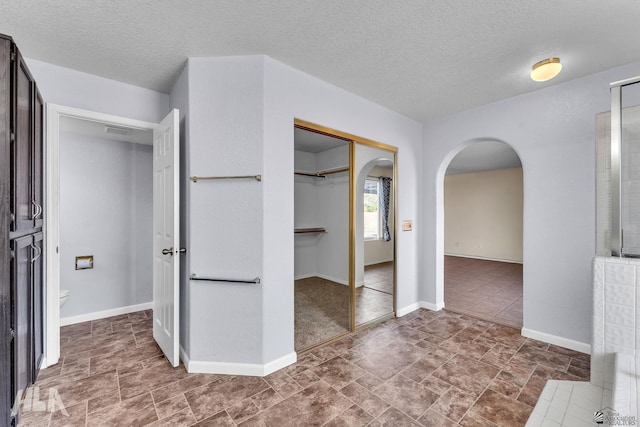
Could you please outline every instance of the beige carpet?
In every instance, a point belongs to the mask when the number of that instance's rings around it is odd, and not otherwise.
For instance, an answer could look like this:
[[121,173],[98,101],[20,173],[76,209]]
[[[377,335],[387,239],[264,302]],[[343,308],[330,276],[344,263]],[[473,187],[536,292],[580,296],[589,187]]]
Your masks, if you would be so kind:
[[349,287],[327,280],[316,277],[295,280],[295,350],[299,352],[324,342],[349,330]]

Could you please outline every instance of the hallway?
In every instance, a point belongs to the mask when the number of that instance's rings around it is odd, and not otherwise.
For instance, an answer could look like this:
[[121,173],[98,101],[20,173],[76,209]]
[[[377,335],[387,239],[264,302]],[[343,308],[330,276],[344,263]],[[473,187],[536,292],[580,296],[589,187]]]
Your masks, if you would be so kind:
[[445,309],[503,325],[520,329],[523,325],[523,295],[522,264],[493,261],[451,256],[445,256],[444,269],[445,275],[444,279]]

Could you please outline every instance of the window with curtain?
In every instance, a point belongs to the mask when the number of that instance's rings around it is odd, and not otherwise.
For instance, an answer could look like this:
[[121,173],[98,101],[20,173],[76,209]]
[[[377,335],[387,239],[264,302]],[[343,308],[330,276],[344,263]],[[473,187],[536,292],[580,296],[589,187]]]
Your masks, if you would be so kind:
[[367,178],[365,181],[364,190],[364,240],[375,240],[380,239],[380,212],[379,181],[376,179],[371,179]]

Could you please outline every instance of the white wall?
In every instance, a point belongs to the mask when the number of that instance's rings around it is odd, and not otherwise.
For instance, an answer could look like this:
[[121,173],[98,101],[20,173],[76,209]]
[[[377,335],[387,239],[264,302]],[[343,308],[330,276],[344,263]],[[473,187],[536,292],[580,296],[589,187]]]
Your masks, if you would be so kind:
[[[276,366],[279,360],[289,360],[294,351],[294,234],[294,159],[293,132],[294,117],[399,147],[401,196],[399,202],[400,215],[414,220],[418,215],[418,161],[421,156],[421,124],[324,82],[267,57],[254,57],[192,58],[188,63],[189,135],[187,139],[190,175],[239,175],[263,173],[263,181],[202,182],[189,184],[189,260],[192,273],[240,278],[262,277],[261,285],[246,285],[190,282],[189,287],[189,308],[191,319],[189,359],[214,363],[265,364]],[[417,271],[418,234],[410,231],[398,239],[399,262],[398,295],[399,306],[404,307],[418,302]]]
[[[63,133],[60,139],[60,287],[71,291],[69,299],[60,311],[63,318],[150,302],[153,298],[152,273],[152,213],[152,146]],[[94,255],[94,269],[75,270],[75,256]]]
[[523,228],[523,203],[522,168],[510,168],[497,170],[450,175],[444,177],[445,254],[457,255],[513,262],[522,262]]
[[[263,357],[265,361],[274,360],[293,350],[293,270],[293,194],[293,119],[297,118],[398,147],[399,181],[398,201],[399,215],[403,218],[416,220],[418,213],[418,166],[421,155],[421,124],[265,56],[264,61],[264,174],[264,241],[263,276],[265,280],[263,303]],[[418,302],[418,232],[413,231],[398,236],[398,307],[403,308]]]
[[51,103],[145,121],[158,122],[169,112],[169,96],[163,93],[108,79],[39,61],[27,58],[26,62],[36,81],[44,101]]
[[[188,63],[188,100],[189,110],[187,148],[188,175],[215,176],[264,174],[264,181],[236,180],[188,182],[188,208],[184,220],[188,221],[188,260],[190,273],[203,277],[238,279],[251,279],[257,276],[265,278],[260,285],[192,281],[188,282],[188,313],[190,325],[188,352],[189,360],[225,363],[261,363],[263,356],[263,290],[272,285],[263,274],[264,187],[273,177],[266,173],[263,164],[263,59],[259,57],[235,57],[231,58],[191,58]],[[292,222],[286,234],[293,237]],[[288,157],[293,158],[293,150]]]
[[[295,265],[294,270],[295,278],[318,276],[339,283],[348,285],[349,276],[349,234],[349,175],[347,171],[339,174],[329,174],[326,179],[296,175],[294,187],[294,228],[303,228],[324,227],[327,233],[295,234]],[[310,172],[341,168],[349,165],[349,144],[318,153],[307,153],[295,150],[295,169]]]
[[509,143],[522,160],[524,179],[524,246],[523,250],[524,276],[524,333],[542,333],[584,343],[590,343],[591,305],[591,261],[595,253],[595,114],[610,109],[609,82],[640,75],[640,63],[631,65],[592,75],[470,110],[427,123],[424,129],[424,148],[422,162],[424,169],[422,194],[423,224],[422,276],[424,280],[422,298],[429,303],[443,303],[443,260],[444,236],[443,201],[443,174],[450,160],[467,144],[480,139],[491,139]]

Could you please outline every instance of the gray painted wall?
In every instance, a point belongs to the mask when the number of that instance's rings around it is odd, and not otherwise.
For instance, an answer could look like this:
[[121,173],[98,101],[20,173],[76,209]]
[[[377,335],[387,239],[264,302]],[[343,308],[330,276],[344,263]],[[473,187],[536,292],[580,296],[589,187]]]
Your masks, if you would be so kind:
[[[399,203],[401,217],[415,219],[418,215],[418,167],[422,126],[416,122],[267,57],[266,56],[219,58],[191,58],[187,66],[189,111],[187,149],[189,175],[238,175],[263,173],[263,182],[241,181],[188,183],[188,256],[191,273],[242,278],[263,277],[260,285],[239,285],[219,283],[188,282],[188,301],[185,308],[190,323],[189,358],[198,361],[252,363],[269,363],[294,352],[294,308],[293,293],[294,271],[294,172],[293,127],[295,117],[400,147],[402,193]],[[401,307],[417,303],[417,267],[418,235],[412,231],[398,238],[400,288],[397,296]]]
[[[61,318],[151,302],[153,297],[152,276],[152,146],[63,133],[60,139],[60,278],[61,288],[71,290],[70,297],[61,310]],[[75,256],[94,255],[94,269],[75,270]]]
[[450,116],[425,124],[423,137],[424,149],[422,156],[423,172],[421,196],[423,225],[422,274],[424,286],[421,290],[421,299],[434,304],[444,301],[443,288],[443,176],[449,162],[464,146],[480,139],[494,139],[510,144],[520,156],[523,167],[524,205],[524,274],[524,328],[588,344],[591,340],[591,262],[595,252],[595,115],[610,108],[609,82],[640,75],[640,64],[636,63],[553,86]]

